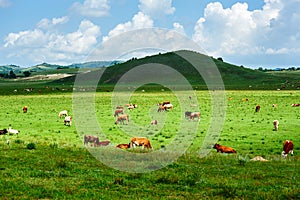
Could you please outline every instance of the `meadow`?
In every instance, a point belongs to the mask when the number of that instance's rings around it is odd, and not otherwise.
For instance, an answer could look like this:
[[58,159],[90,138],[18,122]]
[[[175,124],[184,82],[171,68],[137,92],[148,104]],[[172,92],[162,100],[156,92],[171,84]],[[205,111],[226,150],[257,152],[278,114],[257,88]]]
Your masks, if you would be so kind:
[[[216,133],[215,140],[220,144],[233,147],[237,150],[237,154],[229,155],[216,153],[212,146],[203,147],[211,150],[207,156],[199,158],[199,151],[211,124],[215,123],[212,119],[211,97],[209,91],[195,91],[196,99],[186,99],[183,103],[187,106],[182,108],[175,94],[168,91],[150,92],[135,91],[130,98],[130,102],[138,104],[138,108],[127,112],[130,116],[129,125],[115,125],[113,114],[112,92],[96,92],[95,97],[95,114],[101,127],[98,131],[78,129],[75,116],[73,126],[63,126],[63,119],[58,118],[59,111],[67,109],[72,116],[74,107],[72,100],[72,93],[66,92],[39,94],[21,94],[13,93],[1,96],[0,113],[1,117],[0,129],[12,127],[20,131],[19,135],[0,135],[1,160],[0,199],[129,199],[267,199],[300,199],[300,158],[298,153],[300,149],[300,112],[299,107],[291,107],[291,103],[299,103],[300,91],[275,90],[269,91],[234,90],[226,92],[226,114],[224,118],[225,122],[220,135]],[[154,166],[152,171],[145,173],[130,173],[113,169],[99,161],[89,153],[94,147],[88,149],[84,147],[82,138],[84,134],[100,135],[111,141],[111,145],[107,147],[101,147],[113,155],[116,150],[115,145],[122,143],[128,143],[131,136],[145,136],[150,139],[154,150],[168,149],[168,145],[174,143],[179,145],[187,141],[181,141],[180,138],[192,140],[190,145],[179,158],[165,167]],[[287,159],[281,159],[282,142],[287,139],[293,140],[295,145],[293,158],[289,155]],[[157,113],[157,103],[166,100],[170,100],[174,106],[173,110],[163,113]],[[184,118],[184,111],[201,111],[201,121],[192,121]],[[187,124],[188,128],[198,127],[194,135],[190,131],[191,137],[177,136],[181,134],[180,124]],[[249,160],[256,156],[263,156],[269,162],[256,162]],[[279,131],[274,131],[272,122],[276,119],[280,120]],[[139,149],[127,151],[140,154],[149,152]],[[157,126],[150,125],[150,121],[155,118],[160,122]],[[28,108],[28,113],[23,113],[22,108],[25,104]],[[255,108],[258,103],[261,107],[260,112],[256,113]],[[271,105],[277,103],[277,108]],[[194,107],[197,102],[199,107]]]

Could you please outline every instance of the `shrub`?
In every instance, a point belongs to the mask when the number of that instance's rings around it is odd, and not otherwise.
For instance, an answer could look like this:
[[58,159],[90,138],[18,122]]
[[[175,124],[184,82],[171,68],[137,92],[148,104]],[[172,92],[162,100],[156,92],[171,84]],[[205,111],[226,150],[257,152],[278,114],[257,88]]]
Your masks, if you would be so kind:
[[28,143],[27,145],[27,149],[31,150],[36,149],[36,147],[35,143]]

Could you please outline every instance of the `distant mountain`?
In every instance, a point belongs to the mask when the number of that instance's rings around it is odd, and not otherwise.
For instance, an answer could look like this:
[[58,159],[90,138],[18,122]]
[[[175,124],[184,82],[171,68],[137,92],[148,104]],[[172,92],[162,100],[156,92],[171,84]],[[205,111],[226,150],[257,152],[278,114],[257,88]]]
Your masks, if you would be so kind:
[[106,67],[120,63],[122,62],[120,61],[91,61],[93,62],[77,63],[69,65],[59,65],[55,64],[43,63],[33,66],[25,68],[15,65],[10,65],[0,66],[0,74],[7,74],[11,72],[9,71],[13,71],[16,74],[22,73],[26,71],[33,72],[43,72],[49,70],[65,69],[72,68],[97,68]]

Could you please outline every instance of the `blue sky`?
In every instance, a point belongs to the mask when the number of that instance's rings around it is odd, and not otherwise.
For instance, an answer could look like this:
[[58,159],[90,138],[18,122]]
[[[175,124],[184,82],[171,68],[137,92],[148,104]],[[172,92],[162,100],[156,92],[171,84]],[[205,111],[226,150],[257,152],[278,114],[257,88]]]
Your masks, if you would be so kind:
[[133,30],[145,28],[162,28],[176,31],[198,44],[209,55],[215,57],[221,57],[227,62],[252,68],[262,67],[267,68],[300,66],[300,13],[300,0],[221,0],[217,1],[203,0],[100,0],[65,0],[61,1],[53,0],[38,1],[34,0],[0,0],[0,17],[1,21],[0,36],[0,65],[15,64],[24,67],[35,65],[44,62],[67,65],[73,63],[84,62],[89,53],[99,45],[113,37]]

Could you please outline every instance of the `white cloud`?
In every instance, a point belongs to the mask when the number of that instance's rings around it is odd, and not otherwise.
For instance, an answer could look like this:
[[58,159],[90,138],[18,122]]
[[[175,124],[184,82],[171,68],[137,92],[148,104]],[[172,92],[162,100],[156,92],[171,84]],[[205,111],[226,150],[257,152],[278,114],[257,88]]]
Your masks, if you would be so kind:
[[195,32],[192,38],[197,42],[210,54],[215,56],[234,55],[282,54],[286,54],[300,52],[300,31],[299,27],[300,19],[300,14],[298,14],[300,9],[300,4],[299,0],[284,1],[282,0],[265,0],[265,4],[262,9],[259,10],[249,11],[247,3],[236,3],[230,8],[223,8],[222,4],[218,2],[208,4],[205,9],[204,16],[198,20],[194,28]]
[[175,10],[175,7],[172,7],[172,0],[140,0],[139,9],[144,13],[154,19],[156,19],[166,15],[174,14]]
[[185,32],[184,28],[180,23],[176,22],[174,23],[173,24],[173,29],[178,32],[184,35],[185,35]]
[[108,36],[104,36],[103,39],[103,41],[107,41],[109,38],[125,32],[137,29],[154,27],[153,26],[153,20],[148,16],[141,12],[138,12],[137,14],[133,16],[132,20],[122,24],[118,24],[115,28],[110,31],[109,30]]
[[53,28],[55,26],[67,23],[69,21],[69,17],[65,16],[64,17],[58,18],[54,18],[51,20],[50,20],[46,18],[45,18],[41,20],[40,21],[37,26],[39,27],[37,28],[50,29],[48,28]]
[[11,4],[10,0],[0,0],[0,8],[2,8],[9,7]]
[[110,6],[108,2],[108,0],[84,0],[83,4],[79,2],[76,2],[72,5],[71,10],[75,11],[73,12],[78,12],[82,15],[84,16],[95,17],[101,17],[109,14]]
[[101,34],[100,29],[98,26],[87,20],[82,20],[77,30],[73,32],[65,34],[54,32],[47,30],[40,29],[41,24],[48,24],[58,24],[66,21],[61,18],[50,21],[45,19],[41,21],[44,23],[39,23],[36,29],[23,31],[16,33],[10,33],[5,39],[4,50],[14,52],[9,54],[9,57],[14,58],[12,57],[27,59],[31,62],[39,62],[44,61],[60,63],[74,62],[83,59],[98,43],[97,39]]

